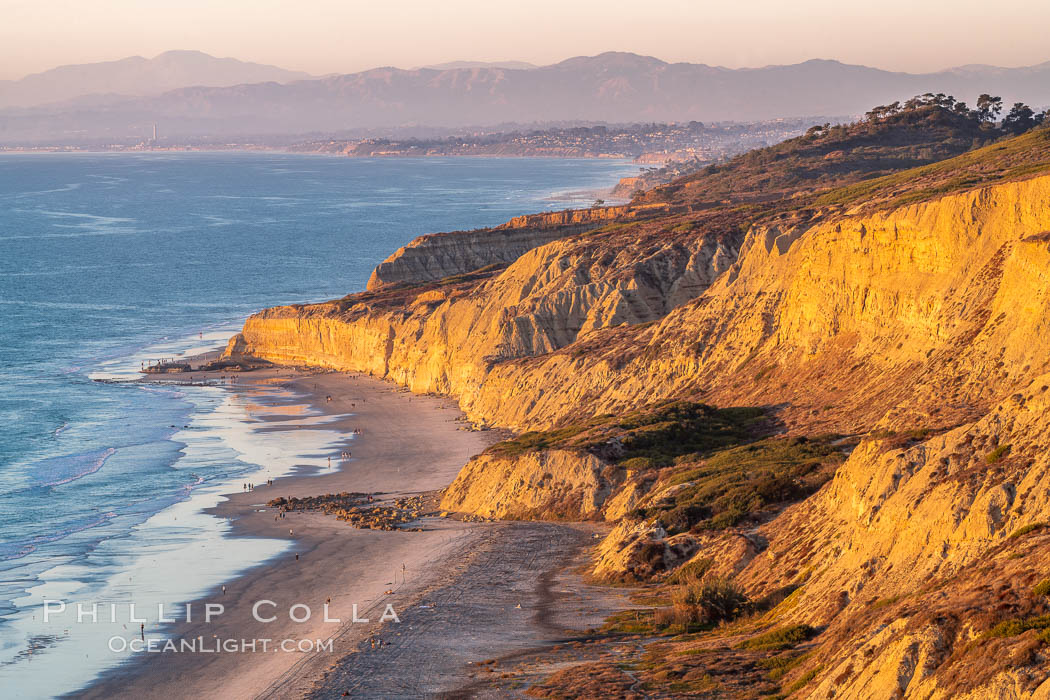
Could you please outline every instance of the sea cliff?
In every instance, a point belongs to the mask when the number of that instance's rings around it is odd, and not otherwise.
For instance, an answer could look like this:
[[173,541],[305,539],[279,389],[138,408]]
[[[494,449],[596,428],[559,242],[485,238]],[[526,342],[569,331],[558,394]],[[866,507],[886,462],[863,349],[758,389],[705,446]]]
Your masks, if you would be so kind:
[[593,229],[608,221],[633,219],[663,213],[667,206],[647,207],[617,206],[543,213],[516,217],[496,228],[422,235],[396,251],[376,267],[367,283],[367,289],[375,290],[385,285],[435,281],[492,266],[509,264],[529,250],[551,242]]
[[[666,659],[738,652],[752,668],[779,668],[777,686],[814,697],[1030,697],[1050,692],[1047,558],[1050,553],[1050,465],[1044,448],[1050,437],[1050,131],[1044,130],[931,165],[836,188],[796,188],[780,200],[712,203],[703,191],[692,206],[677,203],[686,185],[648,196],[675,200],[651,216],[614,215],[612,220],[538,244],[489,270],[469,250],[457,266],[441,259],[454,254],[439,237],[419,244],[400,281],[328,303],[270,309],[250,317],[227,354],[366,372],[420,391],[452,395],[475,423],[508,428],[520,435],[473,458],[443,495],[442,508],[488,517],[599,520],[614,524],[597,549],[590,573],[595,579],[688,585],[690,575],[734,589],[750,606],[735,627],[662,642]],[[796,634],[786,646],[763,647],[765,636]],[[544,219],[521,219],[503,231],[527,231]],[[749,688],[769,687],[763,672]],[[480,233],[466,247],[485,247]]]
[[[936,407],[945,420],[983,410],[1007,391],[1047,368],[1047,356],[1038,340],[1047,326],[1047,241],[1040,235],[1050,229],[1050,177],[983,188],[878,214],[835,216],[810,226],[766,226],[750,228],[739,247],[705,234],[634,242],[616,231],[554,241],[528,251],[499,273],[468,287],[420,287],[391,309],[379,298],[271,309],[252,316],[228,351],[264,359],[368,372],[420,391],[454,394],[475,420],[520,430],[549,428],[575,413],[586,395],[587,410],[602,413],[693,392],[724,402],[791,402],[790,421],[850,429],[880,420],[891,425],[909,422],[911,413]],[[833,403],[833,407],[812,416],[813,409]],[[761,380],[737,385],[761,372]],[[806,384],[783,381],[804,376]]]

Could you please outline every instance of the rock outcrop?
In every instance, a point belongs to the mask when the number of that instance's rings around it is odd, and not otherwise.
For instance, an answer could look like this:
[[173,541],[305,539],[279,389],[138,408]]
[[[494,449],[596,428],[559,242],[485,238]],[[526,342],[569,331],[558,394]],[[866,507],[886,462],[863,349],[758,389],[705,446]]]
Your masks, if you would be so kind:
[[531,249],[586,230],[589,225],[575,224],[555,227],[489,229],[433,234],[418,237],[392,254],[375,268],[367,284],[367,290],[376,290],[386,285],[419,283],[435,281],[495,265],[509,264]]
[[367,289],[376,290],[386,285],[435,281],[492,266],[509,264],[533,248],[592,229],[614,220],[628,220],[663,212],[665,207],[636,207],[619,206],[543,213],[516,217],[496,228],[422,235],[399,249],[376,267],[367,283]]
[[504,519],[553,519],[584,520],[597,518],[607,498],[618,483],[614,470],[593,455],[565,450],[545,450],[516,456],[480,455],[468,462],[456,479],[445,491],[441,504],[442,509]]
[[1032,593],[1036,584],[1050,574],[1046,567],[1050,545],[1050,460],[1044,448],[1050,439],[1050,375],[1043,375],[996,405],[984,417],[904,449],[889,447],[883,438],[863,442],[826,488],[761,529],[769,547],[750,561],[737,578],[756,591],[768,591],[790,583],[803,586],[784,618],[827,627],[828,642],[821,655],[829,670],[810,697],[956,697],[963,688],[984,687],[972,697],[1034,698],[1035,687],[1050,691],[1050,670],[1026,666],[1039,630],[1025,635],[1024,622],[1050,613],[1046,599]]
[[[572,414],[583,396],[593,413],[613,412],[672,395],[699,393],[715,405],[786,405],[782,417],[791,424],[853,432],[883,421],[889,428],[931,427],[973,418],[1050,366],[1043,339],[1050,324],[1050,237],[1050,176],[983,188],[885,212],[830,217],[812,225],[763,226],[751,230],[734,265],[703,293],[678,305],[654,325],[604,330],[539,359],[499,363],[465,404],[470,411],[500,425],[545,428]],[[506,401],[506,396],[529,396],[530,401]]]
[[227,353],[276,361],[366,372],[400,383],[418,392],[440,392],[458,396],[472,418],[487,423],[491,418],[470,410],[471,401],[496,366],[514,358],[523,358],[560,349],[599,329],[656,321],[675,306],[700,294],[737,258],[733,242],[716,236],[687,234],[636,238],[629,224],[612,232],[596,232],[554,242],[529,251],[497,275],[470,286],[420,287],[320,304],[269,309],[249,317],[242,332],[232,340]]

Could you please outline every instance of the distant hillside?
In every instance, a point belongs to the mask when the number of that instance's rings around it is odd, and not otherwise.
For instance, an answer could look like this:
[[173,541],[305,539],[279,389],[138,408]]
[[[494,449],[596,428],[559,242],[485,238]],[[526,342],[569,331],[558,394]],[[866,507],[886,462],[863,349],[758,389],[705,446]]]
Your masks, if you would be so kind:
[[67,104],[23,110],[0,110],[0,143],[37,142],[83,142],[142,138],[154,121],[161,125],[161,133],[172,138],[255,136],[316,133],[337,134],[357,129],[421,125],[450,127],[539,122],[761,121],[765,119],[860,114],[870,106],[907,94],[942,91],[972,102],[979,93],[993,91],[1007,102],[1024,101],[1038,108],[1050,103],[1050,63],[1018,69],[970,67],[923,75],[891,72],[825,60],[752,69],[734,69],[665,61],[627,53],[607,53],[527,70],[490,67],[407,70],[387,68],[289,83],[261,82],[223,87],[186,86],[154,97],[87,98]]
[[198,51],[168,51],[150,59],[138,56],[112,61],[79,65],[66,65],[11,81],[0,81],[0,107],[27,107],[70,100],[88,95],[110,95],[137,96],[156,95],[176,89],[191,86],[222,87],[246,83],[276,82],[280,83],[309,78],[310,74],[228,58],[217,58]]
[[714,165],[643,194],[636,203],[666,202],[673,205],[710,206],[715,204],[770,201],[828,189],[947,159],[1002,137],[1001,131],[972,117],[933,105],[908,110],[883,118],[829,127],[814,127],[805,135],[742,154],[723,164]]

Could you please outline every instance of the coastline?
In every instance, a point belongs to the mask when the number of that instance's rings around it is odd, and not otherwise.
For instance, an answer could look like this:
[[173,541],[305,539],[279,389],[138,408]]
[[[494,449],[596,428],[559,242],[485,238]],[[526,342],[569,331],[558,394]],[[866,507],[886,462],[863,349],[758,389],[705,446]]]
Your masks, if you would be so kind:
[[[412,395],[365,375],[311,374],[280,368],[254,372],[238,378],[237,388],[279,384],[305,397],[311,407],[337,419],[317,426],[317,430],[362,431],[347,443],[353,459],[332,469],[308,467],[247,492],[231,494],[209,513],[232,522],[230,547],[237,538],[284,539],[291,549],[257,565],[196,601],[198,611],[208,602],[225,605],[225,612],[210,623],[181,621],[148,637],[262,640],[333,640],[332,650],[305,654],[298,651],[218,653],[142,653],[106,672],[82,690],[72,693],[77,697],[168,697],[172,686],[187,694],[223,697],[255,696],[305,660],[310,667],[325,668],[352,650],[375,629],[377,605],[380,615],[388,600],[407,601],[443,571],[447,563],[465,553],[478,536],[479,525],[442,518],[426,518],[422,532],[363,530],[330,516],[314,512],[289,514],[277,520],[266,502],[279,496],[305,496],[346,491],[383,492],[377,502],[441,488],[451,481],[467,458],[485,448],[491,434],[458,429],[458,410],[445,398]],[[252,605],[259,600],[273,601],[277,621],[261,623],[252,617]],[[299,624],[289,619],[289,609],[300,602],[312,610],[311,620]],[[312,426],[289,425],[283,420],[259,428],[266,431],[312,430]],[[324,622],[323,608],[330,597],[329,617],[342,623]],[[351,622],[355,603],[359,618],[369,618],[371,623]],[[309,455],[309,462],[321,463],[323,455]]]
[[[350,491],[384,491],[383,500],[448,486],[469,458],[483,449],[497,435],[456,430],[457,407],[437,397],[413,396],[380,381],[336,375],[304,374],[282,369],[242,374],[239,388],[268,383],[296,394],[295,403],[308,402],[310,416],[294,429],[287,415],[260,426],[266,419],[238,422],[238,407],[227,400],[230,387],[212,383],[199,393],[208,399],[185,410],[191,413],[155,421],[163,430],[165,445],[178,454],[197,449],[194,459],[179,458],[168,470],[187,477],[175,504],[154,512],[142,506],[144,525],[113,539],[120,546],[95,549],[100,595],[89,589],[83,596],[85,603],[145,599],[147,609],[158,600],[179,607],[192,597],[197,608],[217,599],[228,606],[224,626],[211,625],[208,637],[332,637],[330,626],[274,624],[257,636],[248,614],[229,603],[236,594],[247,596],[271,590],[304,597],[319,617],[319,604],[331,596],[333,617],[348,619],[344,605],[358,603],[361,609],[383,599],[402,563],[407,574],[395,588],[398,601],[411,599],[449,573],[448,563],[462,558],[490,525],[442,518],[427,520],[424,533],[406,533],[357,530],[344,521],[317,513],[291,514],[276,525],[264,505],[271,497]],[[24,686],[30,696],[44,688],[84,696],[151,695],[157,687],[185,687],[186,691],[213,694],[252,692],[296,664],[273,655],[260,666],[243,654],[237,655],[234,674],[222,655],[189,659],[140,654],[126,660],[104,648],[104,630],[96,629],[86,638],[66,640],[59,628],[42,643],[28,635],[27,656],[43,651],[60,661],[61,675],[44,674],[39,656],[30,675],[41,679],[41,685]],[[95,381],[123,384],[138,371],[134,364],[147,356],[181,356],[209,348],[213,335],[232,332],[209,322],[199,340],[174,333],[143,349],[102,356],[94,369],[83,376],[88,387]],[[347,409],[342,397],[350,397],[365,382],[374,382],[369,392],[389,395],[385,414],[376,418],[376,430],[369,428],[346,444],[354,459],[329,471],[317,465],[326,457],[316,449],[295,451],[303,446],[332,443],[334,433],[364,426],[374,412]],[[23,607],[26,620],[44,597],[58,597],[76,604],[76,572],[63,571],[35,586]],[[230,452],[247,445],[242,460],[222,454],[216,463],[240,462],[232,473],[198,476],[202,442],[218,436]],[[258,481],[292,470],[291,476],[279,476],[274,486],[240,494],[237,469],[262,465],[252,473]],[[290,448],[271,464],[257,460],[273,444],[250,445],[244,440],[263,435],[287,437]],[[163,639],[202,631],[197,622],[163,626],[146,622],[145,636]],[[176,395],[183,390],[177,377],[150,377],[135,390]],[[368,632],[357,624],[337,634],[343,650],[353,649]],[[195,542],[192,534],[172,556],[164,555],[166,545],[196,528],[205,535]],[[143,457],[129,453],[127,478],[138,478]],[[115,550],[131,563],[124,569],[105,570]],[[289,569],[283,565],[300,555],[294,581],[284,581]],[[170,560],[144,577],[143,573],[156,555]],[[397,458],[408,460],[413,468],[398,472]],[[449,446],[431,438],[439,433],[456,444]],[[592,193],[558,189],[562,197]],[[221,519],[203,529],[200,524],[213,516]],[[335,586],[347,590],[342,596],[328,593]],[[188,687],[186,669],[198,680]],[[168,672],[160,666],[180,667],[184,672]],[[230,489],[229,481],[237,481],[232,494],[219,495]],[[97,510],[114,501],[99,499]],[[337,398],[330,405],[323,398],[330,393]],[[82,667],[97,675],[77,675]],[[224,595],[217,581],[226,577]],[[408,449],[412,440],[419,441],[418,449]],[[313,435],[312,439],[294,437],[296,433]],[[204,554],[196,558],[192,550],[199,547]],[[287,621],[287,603],[279,608]],[[166,383],[173,391],[156,391]],[[138,414],[152,421],[154,413]],[[237,555],[226,561],[221,553]],[[229,683],[251,680],[237,687]],[[156,610],[146,615],[156,621]],[[302,661],[302,654],[287,654]]]

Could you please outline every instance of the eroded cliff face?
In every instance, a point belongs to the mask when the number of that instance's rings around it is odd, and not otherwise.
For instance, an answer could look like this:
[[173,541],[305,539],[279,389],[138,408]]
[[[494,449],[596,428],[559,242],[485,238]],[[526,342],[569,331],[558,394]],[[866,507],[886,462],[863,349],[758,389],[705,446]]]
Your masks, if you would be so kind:
[[489,229],[420,236],[395,252],[375,268],[367,284],[367,289],[376,290],[386,285],[434,281],[495,265],[503,265],[511,263],[527,251],[555,240],[567,237],[587,229],[588,225],[567,225],[554,227]]
[[[423,289],[400,305],[364,299],[270,310],[252,317],[229,351],[280,361],[366,371],[423,391],[452,393],[473,419],[522,430],[552,428],[580,416],[619,412],[670,397],[700,397],[714,405],[770,405],[789,431],[916,434],[904,443],[873,435],[860,443],[826,487],[748,532],[676,536],[632,512],[660,494],[617,473],[595,456],[553,451],[474,459],[444,496],[446,508],[499,517],[607,517],[620,521],[599,552],[598,573],[645,576],[690,560],[710,557],[714,571],[733,576],[755,599],[785,587],[797,589],[776,613],[778,622],[816,625],[822,641],[804,667],[815,671],[805,692],[811,697],[1044,697],[1050,695],[1043,628],[1023,626],[1050,613],[1050,602],[1032,592],[1050,560],[1050,343],[1050,176],[973,190],[882,212],[813,212],[810,219],[754,226],[743,240],[671,228],[657,235],[605,229],[548,243],[519,256],[507,269],[473,286]],[[1005,634],[994,630],[1012,620],[1027,631]]]
[[[487,423],[488,416],[468,409],[494,367],[505,361],[555,351],[601,328],[650,322],[665,316],[674,306],[702,293],[737,257],[731,242],[705,236],[633,239],[629,228],[609,234],[598,232],[551,243],[525,253],[501,273],[469,289],[429,288],[403,291],[397,303],[351,299],[339,302],[272,309],[253,315],[230,344],[228,353],[254,356],[272,361],[367,372],[402,384],[418,392],[441,392],[457,396],[473,419]],[[607,236],[617,235],[617,246],[609,245]]]
[[[672,395],[698,393],[715,405],[787,405],[782,417],[791,425],[847,431],[866,429],[879,420],[892,427],[933,427],[975,417],[1007,393],[1049,368],[1045,341],[1050,315],[1046,302],[1050,286],[1050,177],[990,187],[880,214],[834,217],[811,226],[752,229],[735,264],[702,295],[677,307],[653,326],[601,331],[542,358],[496,365],[466,408],[497,423],[517,427],[547,427],[572,414],[582,400],[595,413],[609,412]],[[507,401],[507,396],[529,396],[531,401]]]
[[639,207],[617,206],[543,213],[516,217],[502,225],[491,229],[430,234],[418,237],[392,254],[375,268],[367,284],[367,289],[376,290],[386,285],[435,281],[495,265],[508,265],[531,249],[596,228],[609,221],[643,218],[664,211],[666,207]]
[[515,456],[480,455],[471,459],[444,493],[441,504],[442,509],[504,519],[549,519],[584,520],[598,518],[607,498],[620,481],[614,468],[592,455],[564,450],[544,450]]
[[769,544],[746,563],[737,579],[759,592],[790,584],[801,586],[784,618],[827,627],[828,642],[821,655],[829,670],[810,697],[956,697],[967,691],[974,697],[1032,697],[1050,690],[1050,672],[1037,661],[1039,631],[999,634],[988,631],[1004,621],[1036,619],[1050,611],[1046,598],[1032,591],[1048,573],[1050,505],[1050,375],[1042,375],[992,408],[980,419],[905,448],[887,448],[885,439],[865,441],[823,490],[760,529],[759,537]]
[[580,411],[607,413],[669,397],[698,394],[715,404],[788,404],[788,423],[848,431],[867,428],[880,419],[890,426],[931,427],[974,417],[1009,390],[1049,367],[1044,340],[1050,319],[1050,239],[1050,177],[986,188],[880,214],[835,217],[810,226],[752,229],[739,252],[728,242],[710,237],[652,236],[631,240],[630,232],[594,233],[557,241],[528,251],[501,273],[467,292],[424,291],[400,308],[376,310],[365,303],[344,307],[327,304],[264,311],[251,317],[230,350],[267,359],[370,372],[421,391],[452,393],[474,419],[521,430],[548,428]]

